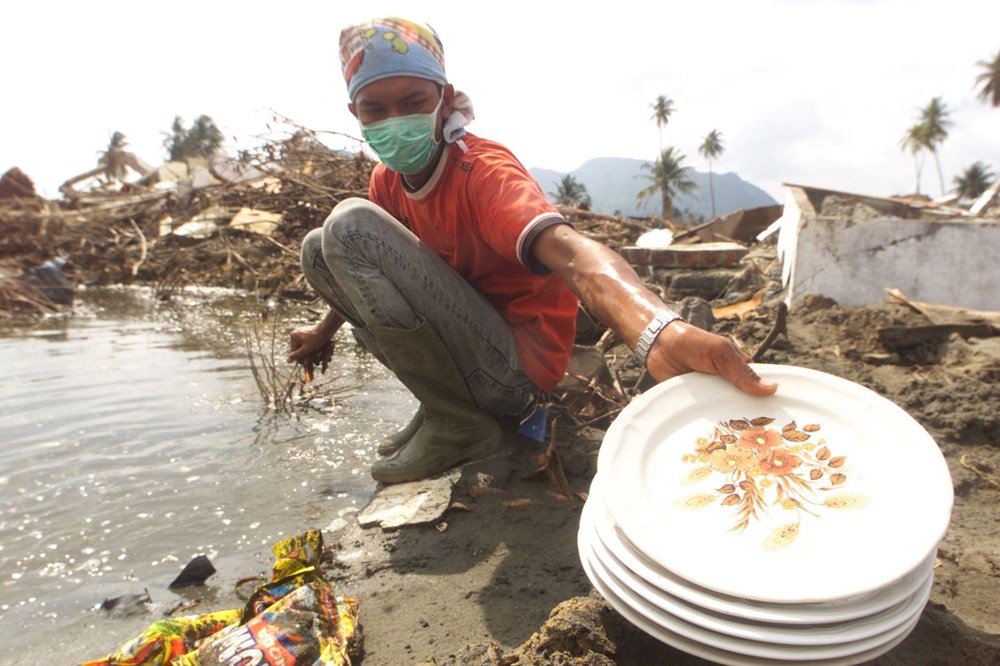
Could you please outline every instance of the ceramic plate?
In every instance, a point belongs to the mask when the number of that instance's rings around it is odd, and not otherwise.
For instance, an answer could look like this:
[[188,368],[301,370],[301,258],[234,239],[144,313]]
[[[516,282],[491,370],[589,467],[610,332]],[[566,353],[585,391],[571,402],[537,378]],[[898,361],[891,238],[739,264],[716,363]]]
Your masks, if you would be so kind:
[[608,429],[597,461],[605,503],[614,522],[644,555],[686,581],[726,595],[772,603],[820,603],[847,599],[882,589],[917,567],[936,546],[949,524],[953,499],[951,477],[940,450],[926,431],[901,408],[858,384],[813,369],[757,364],[754,369],[763,377],[779,384],[778,394],[766,398],[748,396],[718,377],[695,372],[663,382],[631,402]]
[[587,554],[592,562],[597,562],[610,577],[633,593],[666,613],[709,630],[747,640],[793,645],[826,645],[860,640],[886,632],[897,626],[925,604],[927,591],[933,583],[932,565],[922,569],[923,577],[915,590],[899,602],[877,613],[857,617],[848,621],[832,623],[813,623],[809,621],[809,615],[786,609],[788,616],[797,616],[796,624],[781,624],[753,621],[739,615],[715,613],[669,594],[647,582],[622,565],[615,557],[605,550],[590,521],[586,507],[581,522],[581,548],[589,547]]
[[[921,613],[930,593],[932,580],[928,579],[925,585],[907,605],[907,613],[898,617],[896,623],[878,634],[859,639],[806,645],[793,644],[788,642],[773,642],[750,640],[711,630],[701,625],[686,621],[652,604],[635,594],[604,567],[601,561],[591,558],[590,564],[595,575],[603,580],[616,596],[648,619],[677,634],[715,649],[758,657],[812,662],[816,660],[842,658],[875,648],[894,638],[908,627],[912,619]],[[789,630],[788,635],[792,635],[795,630]]]
[[588,524],[594,532],[592,545],[604,560],[611,561],[630,571],[633,575],[669,595],[706,610],[753,621],[780,624],[819,624],[843,622],[877,614],[901,602],[915,593],[926,577],[932,573],[936,555],[936,549],[917,567],[892,584],[873,592],[834,602],[803,604],[774,604],[743,599],[721,594],[692,584],[672,574],[647,558],[626,540],[611,522],[603,503],[598,475],[594,477],[581,519],[581,530]]
[[[684,637],[645,616],[616,595],[608,584],[596,575],[590,560],[581,554],[581,562],[587,576],[598,591],[624,618],[637,627],[660,641],[687,653],[729,666],[788,666],[801,660],[791,655],[783,659],[772,659],[757,655],[753,656],[718,649]],[[850,666],[868,661],[886,653],[904,640],[916,625],[920,618],[919,614],[910,620],[894,638],[888,639],[885,643],[857,653],[838,658],[808,660],[809,666]]]

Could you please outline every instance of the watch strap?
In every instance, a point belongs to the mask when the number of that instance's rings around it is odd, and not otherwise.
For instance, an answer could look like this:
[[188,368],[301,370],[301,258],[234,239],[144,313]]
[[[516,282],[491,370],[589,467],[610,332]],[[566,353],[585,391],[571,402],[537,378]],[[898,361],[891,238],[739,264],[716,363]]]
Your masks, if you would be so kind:
[[641,333],[635,348],[634,354],[645,367],[650,349],[659,334],[672,322],[681,319],[680,315],[673,311],[668,309],[664,309],[657,313]]

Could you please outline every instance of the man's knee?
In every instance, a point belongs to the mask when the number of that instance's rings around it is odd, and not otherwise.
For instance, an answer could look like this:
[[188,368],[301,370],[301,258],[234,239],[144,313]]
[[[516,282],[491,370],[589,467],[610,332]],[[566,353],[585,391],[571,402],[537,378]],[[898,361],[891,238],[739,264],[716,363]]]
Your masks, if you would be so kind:
[[315,267],[316,262],[322,259],[322,244],[323,230],[319,228],[315,228],[308,232],[302,242],[300,258],[300,266],[308,278]]
[[341,201],[334,207],[324,222],[323,227],[323,234],[334,237],[342,237],[343,233],[354,228],[360,223],[371,224],[371,220],[379,218],[378,212],[379,208],[369,200],[357,197],[352,197]]
[[315,252],[321,252],[322,248],[322,237],[323,233],[321,228],[314,228],[307,233],[302,242],[301,251],[302,258],[305,263],[305,258],[314,256]]

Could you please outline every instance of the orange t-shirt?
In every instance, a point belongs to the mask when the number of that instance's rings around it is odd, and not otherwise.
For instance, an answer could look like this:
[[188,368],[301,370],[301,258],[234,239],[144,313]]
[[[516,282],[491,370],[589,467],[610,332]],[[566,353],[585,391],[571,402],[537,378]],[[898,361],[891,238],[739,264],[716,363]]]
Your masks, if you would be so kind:
[[371,175],[369,198],[409,228],[423,242],[491,302],[511,327],[522,366],[529,378],[542,389],[549,392],[566,372],[574,339],[578,300],[565,283],[533,258],[530,247],[537,234],[552,225],[567,223],[516,157],[505,146],[468,134],[459,142],[449,145],[429,182],[416,192],[406,189],[400,175],[378,164]]

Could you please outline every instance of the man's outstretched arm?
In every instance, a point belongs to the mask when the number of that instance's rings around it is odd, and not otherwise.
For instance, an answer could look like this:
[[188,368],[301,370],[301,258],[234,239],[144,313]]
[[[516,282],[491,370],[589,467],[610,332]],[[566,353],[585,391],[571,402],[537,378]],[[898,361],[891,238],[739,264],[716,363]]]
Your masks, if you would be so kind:
[[[648,324],[668,306],[645,286],[627,261],[608,247],[584,236],[567,225],[557,225],[544,230],[535,241],[532,248],[536,258],[565,281],[594,315],[613,330],[634,350]],[[750,357],[741,351],[728,339],[678,320],[663,328],[649,347],[647,367],[652,377],[659,381],[692,371],[719,375],[746,393],[753,395],[768,395],[775,392],[777,385],[762,380],[749,366]]]

